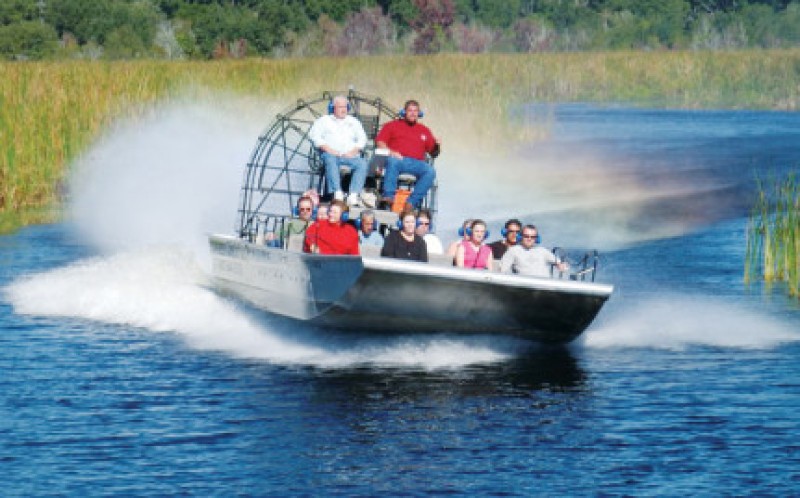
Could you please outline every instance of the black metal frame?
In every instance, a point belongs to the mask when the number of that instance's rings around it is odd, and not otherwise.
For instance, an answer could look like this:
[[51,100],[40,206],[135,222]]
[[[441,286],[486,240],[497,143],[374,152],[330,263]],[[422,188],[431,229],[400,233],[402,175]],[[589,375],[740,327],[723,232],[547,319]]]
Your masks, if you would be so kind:
[[[586,281],[588,275],[591,281],[594,283],[599,259],[599,254],[597,250],[591,250],[587,252],[578,260],[573,262],[569,261],[566,251],[560,247],[554,247],[552,251],[558,262],[566,262],[570,265],[570,269],[575,270],[567,274],[570,280]],[[555,278],[555,266],[551,266],[550,276]],[[564,278],[564,272],[559,271],[558,278]]]
[[[236,232],[240,238],[253,242],[258,238],[259,232],[270,231],[280,233],[301,195],[309,189],[320,187],[324,181],[324,170],[318,153],[308,136],[311,127],[316,119],[328,112],[328,106],[334,97],[341,95],[347,98],[349,105],[349,113],[362,121],[369,140],[363,154],[368,163],[373,156],[375,147],[374,138],[382,125],[398,117],[398,112],[379,97],[369,96],[352,90],[346,91],[324,91],[318,95],[298,100],[276,116],[275,120],[259,137],[256,145],[245,167],[241,193],[240,206],[237,213]],[[437,185],[433,184],[423,205],[435,216],[437,211]],[[284,241],[276,241],[277,245],[282,245]],[[433,166],[433,158],[428,160]]]

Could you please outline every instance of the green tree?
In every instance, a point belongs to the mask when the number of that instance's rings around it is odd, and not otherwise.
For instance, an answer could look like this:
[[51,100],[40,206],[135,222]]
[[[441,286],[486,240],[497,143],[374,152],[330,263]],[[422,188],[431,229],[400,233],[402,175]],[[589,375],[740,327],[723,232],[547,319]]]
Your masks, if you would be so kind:
[[685,36],[691,5],[685,0],[603,0],[597,2],[603,22],[602,45],[611,48],[636,48],[665,46],[674,47],[682,44]]
[[561,31],[572,29],[580,26],[596,28],[598,21],[598,8],[592,4],[591,8],[587,5],[582,5],[581,2],[565,2],[562,0],[536,0],[527,2],[524,8],[528,15],[534,14],[538,17],[546,20],[550,22],[556,30]]
[[145,57],[149,52],[147,47],[137,33],[133,30],[131,26],[126,24],[110,32],[106,37],[104,47],[104,58],[113,59],[128,59]]
[[306,31],[312,24],[304,9],[296,2],[289,2],[282,0],[262,0],[257,7],[258,18],[264,31],[265,43],[262,53],[267,54],[271,50],[285,42],[287,33],[292,32],[298,33]]
[[48,2],[45,14],[46,19],[56,30],[59,34],[70,33],[82,45],[90,41],[103,45],[110,34],[124,26],[128,26],[145,46],[150,47],[154,38],[160,14],[156,7],[148,1],[142,0],[133,1],[117,0],[59,0]]
[[0,26],[8,25],[25,21],[39,20],[40,11],[35,2],[28,0],[0,0]]
[[783,41],[783,45],[788,46],[798,46],[800,43],[800,2],[793,2],[780,14],[773,29],[776,37]]
[[475,16],[478,21],[485,25],[501,28],[509,28],[516,20],[520,18],[521,0],[475,0]]
[[379,0],[378,3],[381,7],[384,14],[389,16],[392,20],[397,28],[398,32],[402,34],[409,32],[412,24],[419,13],[418,9],[414,5],[412,0]]
[[54,29],[49,25],[36,21],[23,21],[0,27],[0,56],[9,59],[43,59],[51,56],[56,52],[58,45],[58,38]]

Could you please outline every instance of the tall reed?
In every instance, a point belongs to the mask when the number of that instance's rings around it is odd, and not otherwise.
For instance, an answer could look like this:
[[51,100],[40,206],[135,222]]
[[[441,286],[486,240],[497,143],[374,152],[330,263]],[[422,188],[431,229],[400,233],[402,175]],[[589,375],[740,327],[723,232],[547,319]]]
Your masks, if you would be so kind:
[[468,137],[475,147],[496,150],[530,140],[547,133],[547,121],[532,119],[530,113],[518,112],[519,104],[534,102],[619,102],[687,108],[752,108],[797,110],[800,106],[800,49],[788,50],[727,52],[643,52],[508,54],[357,57],[353,58],[269,59],[199,62],[138,61],[134,62],[28,62],[0,63],[0,233],[21,224],[50,219],[58,212],[48,209],[59,204],[60,187],[68,173],[68,165],[91,145],[114,120],[132,116],[179,96],[196,100],[213,99],[218,92],[252,96],[286,104],[298,97],[329,89],[344,89],[351,85],[364,92],[383,96],[388,101],[398,103],[415,96],[431,111],[426,119],[443,136]]
[[749,282],[762,279],[767,282],[785,282],[789,295],[800,296],[800,184],[794,171],[782,180],[769,181],[766,185],[759,181],[757,199],[752,210],[748,225],[747,238],[747,247],[745,263],[745,281]]

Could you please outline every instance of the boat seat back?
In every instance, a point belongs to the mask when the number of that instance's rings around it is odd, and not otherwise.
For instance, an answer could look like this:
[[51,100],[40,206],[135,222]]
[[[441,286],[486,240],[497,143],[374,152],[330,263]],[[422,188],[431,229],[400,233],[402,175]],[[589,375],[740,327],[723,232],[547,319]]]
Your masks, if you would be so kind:
[[360,245],[360,253],[362,257],[376,258],[381,256],[381,247],[370,245]]
[[429,263],[438,266],[448,267],[452,267],[454,262],[454,258],[445,254],[435,254],[429,253],[428,255]]
[[375,115],[362,114],[358,114],[356,117],[361,123],[366,135],[369,140],[374,140],[378,133],[379,129],[379,116]]
[[287,250],[294,252],[303,252],[303,245],[305,234],[301,234],[289,233],[287,236]]

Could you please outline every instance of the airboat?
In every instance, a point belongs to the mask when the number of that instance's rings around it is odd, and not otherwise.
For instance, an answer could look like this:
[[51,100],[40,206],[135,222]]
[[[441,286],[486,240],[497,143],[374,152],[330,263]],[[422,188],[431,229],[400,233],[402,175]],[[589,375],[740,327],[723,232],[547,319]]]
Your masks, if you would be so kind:
[[[361,121],[370,140],[363,154],[374,172],[374,164],[381,159],[375,150],[374,139],[383,124],[398,117],[399,111],[379,98],[352,91],[326,91],[297,101],[280,113],[260,137],[245,167],[234,234],[210,234],[213,285],[222,293],[240,299],[263,311],[326,327],[377,334],[420,333],[511,335],[543,343],[565,344],[575,339],[588,327],[612,292],[613,286],[595,282],[597,253],[587,253],[568,273],[541,278],[457,268],[446,256],[430,255],[427,263],[384,258],[373,248],[362,246],[360,256],[310,254],[302,251],[302,240],[283,229],[293,219],[293,208],[303,193],[314,188],[326,197],[323,164],[308,135],[313,122],[327,112],[334,96],[343,95],[349,100],[349,113]],[[376,220],[384,231],[395,225],[398,215],[388,209],[375,209]],[[433,185],[423,202],[434,218],[438,215],[438,185]],[[399,189],[413,189],[415,178],[401,174]],[[368,186],[380,189],[380,178],[376,175]],[[359,214],[359,208],[351,209],[351,219]]]

